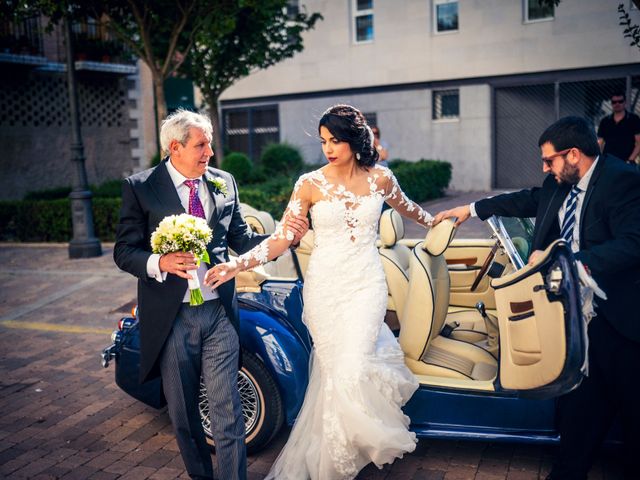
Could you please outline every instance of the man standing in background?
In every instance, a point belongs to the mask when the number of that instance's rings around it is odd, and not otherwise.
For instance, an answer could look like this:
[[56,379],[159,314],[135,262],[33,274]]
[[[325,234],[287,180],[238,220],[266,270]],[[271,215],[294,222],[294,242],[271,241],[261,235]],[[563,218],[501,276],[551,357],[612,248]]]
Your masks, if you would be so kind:
[[635,165],[636,159],[640,153],[640,117],[630,112],[625,109],[625,102],[626,98],[624,92],[616,92],[610,97],[613,113],[604,117],[600,123],[597,134],[598,138],[598,142],[603,153],[612,155]]

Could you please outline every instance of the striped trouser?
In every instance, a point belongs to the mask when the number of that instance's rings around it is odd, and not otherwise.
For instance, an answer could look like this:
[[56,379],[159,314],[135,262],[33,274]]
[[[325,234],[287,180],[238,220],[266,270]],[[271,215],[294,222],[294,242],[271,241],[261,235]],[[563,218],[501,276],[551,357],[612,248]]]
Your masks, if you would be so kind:
[[213,437],[218,461],[218,478],[246,480],[246,452],[244,440],[244,424],[237,384],[239,349],[238,335],[229,320],[218,298],[193,307],[184,302],[177,315],[161,355],[160,364],[164,392],[179,448],[188,473],[193,478],[214,478],[210,450],[207,444],[199,415],[198,400],[201,373],[207,389]]

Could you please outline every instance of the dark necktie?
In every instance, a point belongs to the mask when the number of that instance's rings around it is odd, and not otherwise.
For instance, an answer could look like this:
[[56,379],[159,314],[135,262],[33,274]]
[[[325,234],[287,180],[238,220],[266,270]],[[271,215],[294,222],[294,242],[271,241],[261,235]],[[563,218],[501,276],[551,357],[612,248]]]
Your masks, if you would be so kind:
[[204,208],[199,198],[198,193],[198,188],[200,180],[197,179],[193,180],[185,180],[184,183],[190,190],[189,195],[189,209],[188,213],[194,216],[206,219]]
[[575,185],[571,188],[567,203],[564,218],[561,229],[561,237],[565,239],[567,243],[571,246],[574,228],[576,221],[576,211],[578,194],[582,191]]

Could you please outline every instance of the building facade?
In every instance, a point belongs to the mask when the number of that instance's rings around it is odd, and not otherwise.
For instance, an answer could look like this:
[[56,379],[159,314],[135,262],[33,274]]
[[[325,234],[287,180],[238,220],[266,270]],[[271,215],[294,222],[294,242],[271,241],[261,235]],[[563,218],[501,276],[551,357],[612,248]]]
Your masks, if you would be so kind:
[[[300,8],[322,13],[324,20],[304,36],[304,51],[268,69],[255,72],[226,91],[220,101],[226,148],[248,152],[255,160],[266,143],[281,141],[300,147],[307,163],[323,162],[316,124],[324,109],[336,103],[352,103],[380,128],[382,139],[389,145],[390,157],[411,160],[423,158],[446,160],[454,165],[451,187],[462,190],[483,190],[491,188],[513,188],[537,184],[542,177],[537,138],[546,126],[562,116],[573,114],[589,117],[595,124],[611,110],[608,98],[615,89],[625,90],[632,109],[640,112],[640,49],[630,46],[619,24],[618,0],[562,0],[558,7],[540,7],[536,0],[305,0]],[[629,0],[625,0],[632,17],[640,24],[640,13]]]
[[[0,199],[21,199],[27,192],[73,185],[75,168],[71,159],[71,123],[67,81],[65,48],[61,28],[57,27],[50,33],[45,32],[46,19],[35,17],[19,23],[2,23],[0,34],[0,63],[3,73],[0,78],[0,139],[5,148],[0,159]],[[117,179],[147,167],[157,148],[150,74],[146,68],[129,55],[95,23],[90,21],[73,24],[73,30],[76,41],[76,77],[79,102],[79,113],[84,147],[86,173],[90,184],[99,184],[107,180]]]

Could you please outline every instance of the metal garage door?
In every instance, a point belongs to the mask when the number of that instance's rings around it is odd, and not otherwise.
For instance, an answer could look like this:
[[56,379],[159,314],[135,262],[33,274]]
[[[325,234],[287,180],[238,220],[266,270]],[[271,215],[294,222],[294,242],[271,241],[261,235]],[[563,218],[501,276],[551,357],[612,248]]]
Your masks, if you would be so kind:
[[640,114],[640,76],[580,81],[571,81],[530,85],[522,85],[494,88],[495,134],[495,155],[494,184],[495,188],[515,189],[540,185],[544,178],[537,141],[543,130],[557,119],[569,115],[583,116],[591,121],[596,129],[603,116],[611,113],[609,98],[612,92],[619,89],[627,92],[628,104],[636,114]]
[[542,131],[556,119],[554,101],[554,84],[499,88],[495,90],[495,151],[496,156],[495,187],[500,188],[521,188],[540,184],[543,177],[537,141]]

